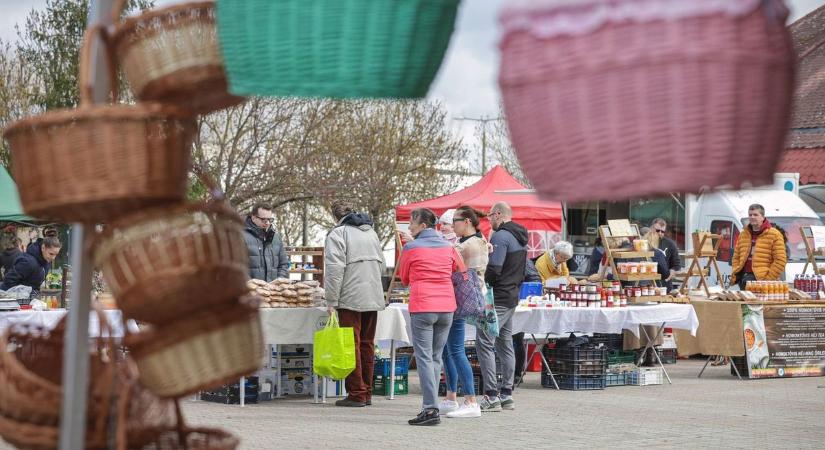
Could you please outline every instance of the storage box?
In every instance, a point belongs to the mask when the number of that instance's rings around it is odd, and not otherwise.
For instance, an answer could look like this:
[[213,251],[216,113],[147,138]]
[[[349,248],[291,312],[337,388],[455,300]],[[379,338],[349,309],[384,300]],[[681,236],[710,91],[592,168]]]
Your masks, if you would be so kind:
[[[389,376],[391,368],[391,362],[390,358],[375,358],[374,375]],[[409,365],[411,357],[410,355],[396,355],[395,371],[395,375],[407,375],[409,371]]]
[[[602,390],[606,388],[606,380],[605,375],[597,376],[569,375],[567,374],[553,374],[560,390]],[[543,387],[550,388],[554,388],[550,375],[543,371],[541,378],[541,383]]]
[[625,386],[627,383],[627,372],[607,372],[605,376],[606,383],[606,387],[619,386]]
[[313,379],[311,373],[308,369],[292,369],[290,370],[283,370],[281,374],[281,387],[282,391],[280,395],[313,395]]
[[[385,377],[380,375],[375,375],[373,382],[373,395],[389,395],[389,387],[390,389],[389,377]],[[408,380],[408,375],[395,375],[394,391],[395,395],[405,395],[409,393]]]
[[627,384],[640,386],[657,385],[663,384],[663,373],[661,367],[654,367],[650,368],[639,368],[635,371],[627,373]]

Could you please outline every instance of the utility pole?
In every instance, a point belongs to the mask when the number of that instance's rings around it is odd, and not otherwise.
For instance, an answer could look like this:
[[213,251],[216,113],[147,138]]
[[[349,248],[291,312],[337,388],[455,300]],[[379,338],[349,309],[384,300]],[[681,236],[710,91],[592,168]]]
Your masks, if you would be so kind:
[[482,116],[477,118],[473,117],[462,117],[455,117],[454,120],[459,121],[469,121],[481,123],[482,133],[482,150],[481,155],[482,159],[481,166],[481,176],[485,175],[487,171],[486,156],[486,150],[487,144],[486,133],[487,123],[490,122],[502,120],[503,118],[499,116],[495,117],[490,117]]

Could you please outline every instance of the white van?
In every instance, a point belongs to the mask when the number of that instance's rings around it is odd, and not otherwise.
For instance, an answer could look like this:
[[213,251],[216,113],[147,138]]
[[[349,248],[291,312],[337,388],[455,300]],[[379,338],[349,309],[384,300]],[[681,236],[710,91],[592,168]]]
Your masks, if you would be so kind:
[[[727,286],[730,282],[733,245],[748,222],[748,207],[752,204],[761,204],[765,209],[765,215],[771,223],[778,225],[786,231],[790,248],[790,256],[786,267],[785,280],[791,280],[802,271],[807,255],[799,230],[800,226],[822,225],[822,222],[814,211],[793,192],[770,187],[750,190],[732,191],[722,191],[697,195],[688,195],[686,201],[686,256],[692,255],[692,240],[688,235],[697,230],[705,230],[724,236],[719,248],[718,261],[724,282]],[[710,284],[717,284],[715,271],[711,268]],[[690,285],[696,285],[694,280]]]

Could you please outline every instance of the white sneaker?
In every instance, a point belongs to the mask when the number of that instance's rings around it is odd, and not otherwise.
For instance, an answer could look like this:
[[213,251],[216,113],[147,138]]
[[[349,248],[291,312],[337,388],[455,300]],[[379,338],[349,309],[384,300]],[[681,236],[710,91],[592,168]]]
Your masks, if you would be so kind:
[[481,417],[481,410],[479,404],[471,404],[463,403],[460,408],[454,411],[447,414],[446,417],[451,418],[472,418]]
[[459,404],[455,401],[448,400],[444,400],[439,403],[439,415],[445,415],[459,409]]

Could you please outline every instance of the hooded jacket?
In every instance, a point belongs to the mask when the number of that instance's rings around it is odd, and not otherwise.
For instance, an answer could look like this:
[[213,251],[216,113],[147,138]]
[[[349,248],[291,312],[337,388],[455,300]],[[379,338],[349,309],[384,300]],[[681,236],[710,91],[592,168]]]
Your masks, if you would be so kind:
[[12,268],[6,273],[0,289],[7,290],[15,286],[22,285],[30,286],[33,291],[39,291],[41,286],[45,279],[50,263],[45,260],[40,247],[28,246],[26,252],[20,254],[14,262]]
[[7,273],[12,269],[13,265],[16,260],[22,253],[19,248],[15,248],[3,251],[0,255],[0,262],[5,273]]
[[289,261],[282,242],[280,238],[271,227],[266,230],[259,228],[252,221],[248,216],[245,223],[244,237],[249,255],[250,278],[259,279],[269,282],[277,278],[289,278]]
[[510,308],[517,306],[520,286],[524,279],[527,253],[526,246],[528,239],[528,233],[525,227],[512,221],[503,224],[492,236],[490,242],[493,246],[493,251],[490,256],[487,269],[485,273],[485,281],[493,287],[495,305]]
[[325,298],[328,306],[360,312],[379,311],[385,308],[385,300],[382,279],[386,266],[380,241],[373,228],[373,223],[367,214],[353,213],[344,217],[338,226],[332,229],[327,236],[325,244],[325,259],[324,280]]
[[[752,259],[752,271],[757,280],[779,280],[787,262],[787,255],[784,240],[781,233],[777,229],[772,227],[766,218],[756,238]],[[752,230],[749,224],[739,236],[734,248],[731,283],[735,283],[737,275],[744,269],[751,252]]]

